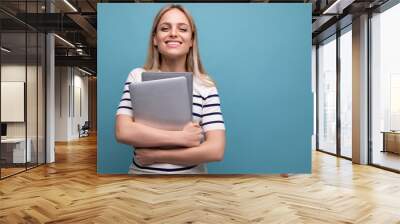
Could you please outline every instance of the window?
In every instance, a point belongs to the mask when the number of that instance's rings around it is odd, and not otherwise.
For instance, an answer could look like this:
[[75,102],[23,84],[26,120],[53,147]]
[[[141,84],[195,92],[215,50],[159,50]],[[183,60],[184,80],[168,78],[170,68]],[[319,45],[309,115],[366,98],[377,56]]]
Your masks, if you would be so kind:
[[397,170],[400,170],[400,149],[400,137],[400,133],[393,132],[391,131],[400,130],[400,64],[398,60],[400,57],[400,34],[398,31],[398,21],[400,21],[400,4],[399,4],[379,14],[374,14],[371,20],[371,48],[372,69],[371,74],[371,102],[372,107],[371,116],[372,153],[371,155],[373,164]]
[[318,115],[318,149],[332,153],[336,153],[336,40],[336,36],[334,35],[323,43],[319,45],[318,52]]
[[352,35],[351,26],[349,26],[341,32],[340,41],[340,123],[340,144],[341,142],[340,150],[340,154],[345,157],[352,158]]

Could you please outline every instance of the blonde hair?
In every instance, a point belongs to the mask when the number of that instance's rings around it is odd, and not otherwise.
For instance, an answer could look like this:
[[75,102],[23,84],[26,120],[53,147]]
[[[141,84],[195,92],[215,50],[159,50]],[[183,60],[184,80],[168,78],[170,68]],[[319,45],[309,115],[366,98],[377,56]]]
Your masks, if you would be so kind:
[[176,4],[169,4],[164,7],[159,11],[154,19],[150,36],[146,61],[144,65],[144,69],[150,71],[159,71],[161,64],[161,56],[156,46],[153,45],[153,39],[156,34],[158,25],[163,15],[167,12],[172,9],[177,9],[184,13],[189,21],[192,31],[192,36],[193,44],[188,53],[186,59],[185,67],[188,72],[193,72],[194,76],[201,80],[205,85],[210,86],[215,86],[215,82],[206,72],[201,62],[198,46],[197,37],[197,32],[195,24],[193,19],[188,10],[186,10],[183,6]]

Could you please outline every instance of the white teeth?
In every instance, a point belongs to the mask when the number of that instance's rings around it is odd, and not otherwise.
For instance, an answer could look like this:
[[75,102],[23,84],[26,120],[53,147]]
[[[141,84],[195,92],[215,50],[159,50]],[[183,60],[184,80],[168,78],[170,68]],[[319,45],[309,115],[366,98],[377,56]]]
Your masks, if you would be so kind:
[[166,41],[167,44],[180,44],[180,42],[174,41]]

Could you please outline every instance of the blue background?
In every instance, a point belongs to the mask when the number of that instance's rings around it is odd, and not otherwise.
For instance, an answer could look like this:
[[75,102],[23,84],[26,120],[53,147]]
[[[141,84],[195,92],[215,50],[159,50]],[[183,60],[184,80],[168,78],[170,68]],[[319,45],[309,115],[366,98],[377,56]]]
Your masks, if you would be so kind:
[[[200,55],[207,71],[216,81],[221,99],[222,109],[227,130],[227,142],[224,161],[208,164],[209,173],[227,174],[300,173],[311,173],[311,141],[313,118],[311,84],[311,4],[194,4],[182,4],[190,10],[198,27]],[[114,136],[115,115],[122,93],[123,86],[129,72],[136,67],[142,67],[146,57],[149,36],[153,19],[158,11],[165,4],[98,4],[98,146],[97,169],[100,174],[127,173],[132,157],[132,148],[117,142]]]

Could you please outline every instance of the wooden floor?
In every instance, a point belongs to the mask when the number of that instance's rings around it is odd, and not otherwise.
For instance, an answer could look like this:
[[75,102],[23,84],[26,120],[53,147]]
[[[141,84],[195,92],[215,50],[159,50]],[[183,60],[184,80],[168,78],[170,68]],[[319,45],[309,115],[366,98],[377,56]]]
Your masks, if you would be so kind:
[[19,168],[0,168],[1,170],[1,178],[2,178],[18,173],[26,170],[26,168],[25,167],[21,168],[17,167]]
[[313,173],[309,175],[293,175],[287,178],[276,175],[194,176],[177,177],[165,176],[136,177],[124,175],[116,176],[96,176],[96,138],[91,137],[67,144],[56,144],[56,163],[39,167],[0,181],[0,223],[158,223],[278,223],[400,223],[400,175],[369,166],[354,165],[349,161],[318,152],[313,153]]
[[18,166],[16,167],[12,167],[0,168],[1,170],[0,169],[1,174],[1,178],[5,178],[9,176],[14,175],[21,172],[26,171],[28,169],[32,169],[38,166],[37,165],[36,163],[27,163],[26,167],[25,168],[25,164],[18,164]]
[[375,150],[373,156],[373,163],[379,165],[386,167],[388,167],[396,170],[400,170],[400,154],[398,154],[390,152],[383,152],[379,150]]

